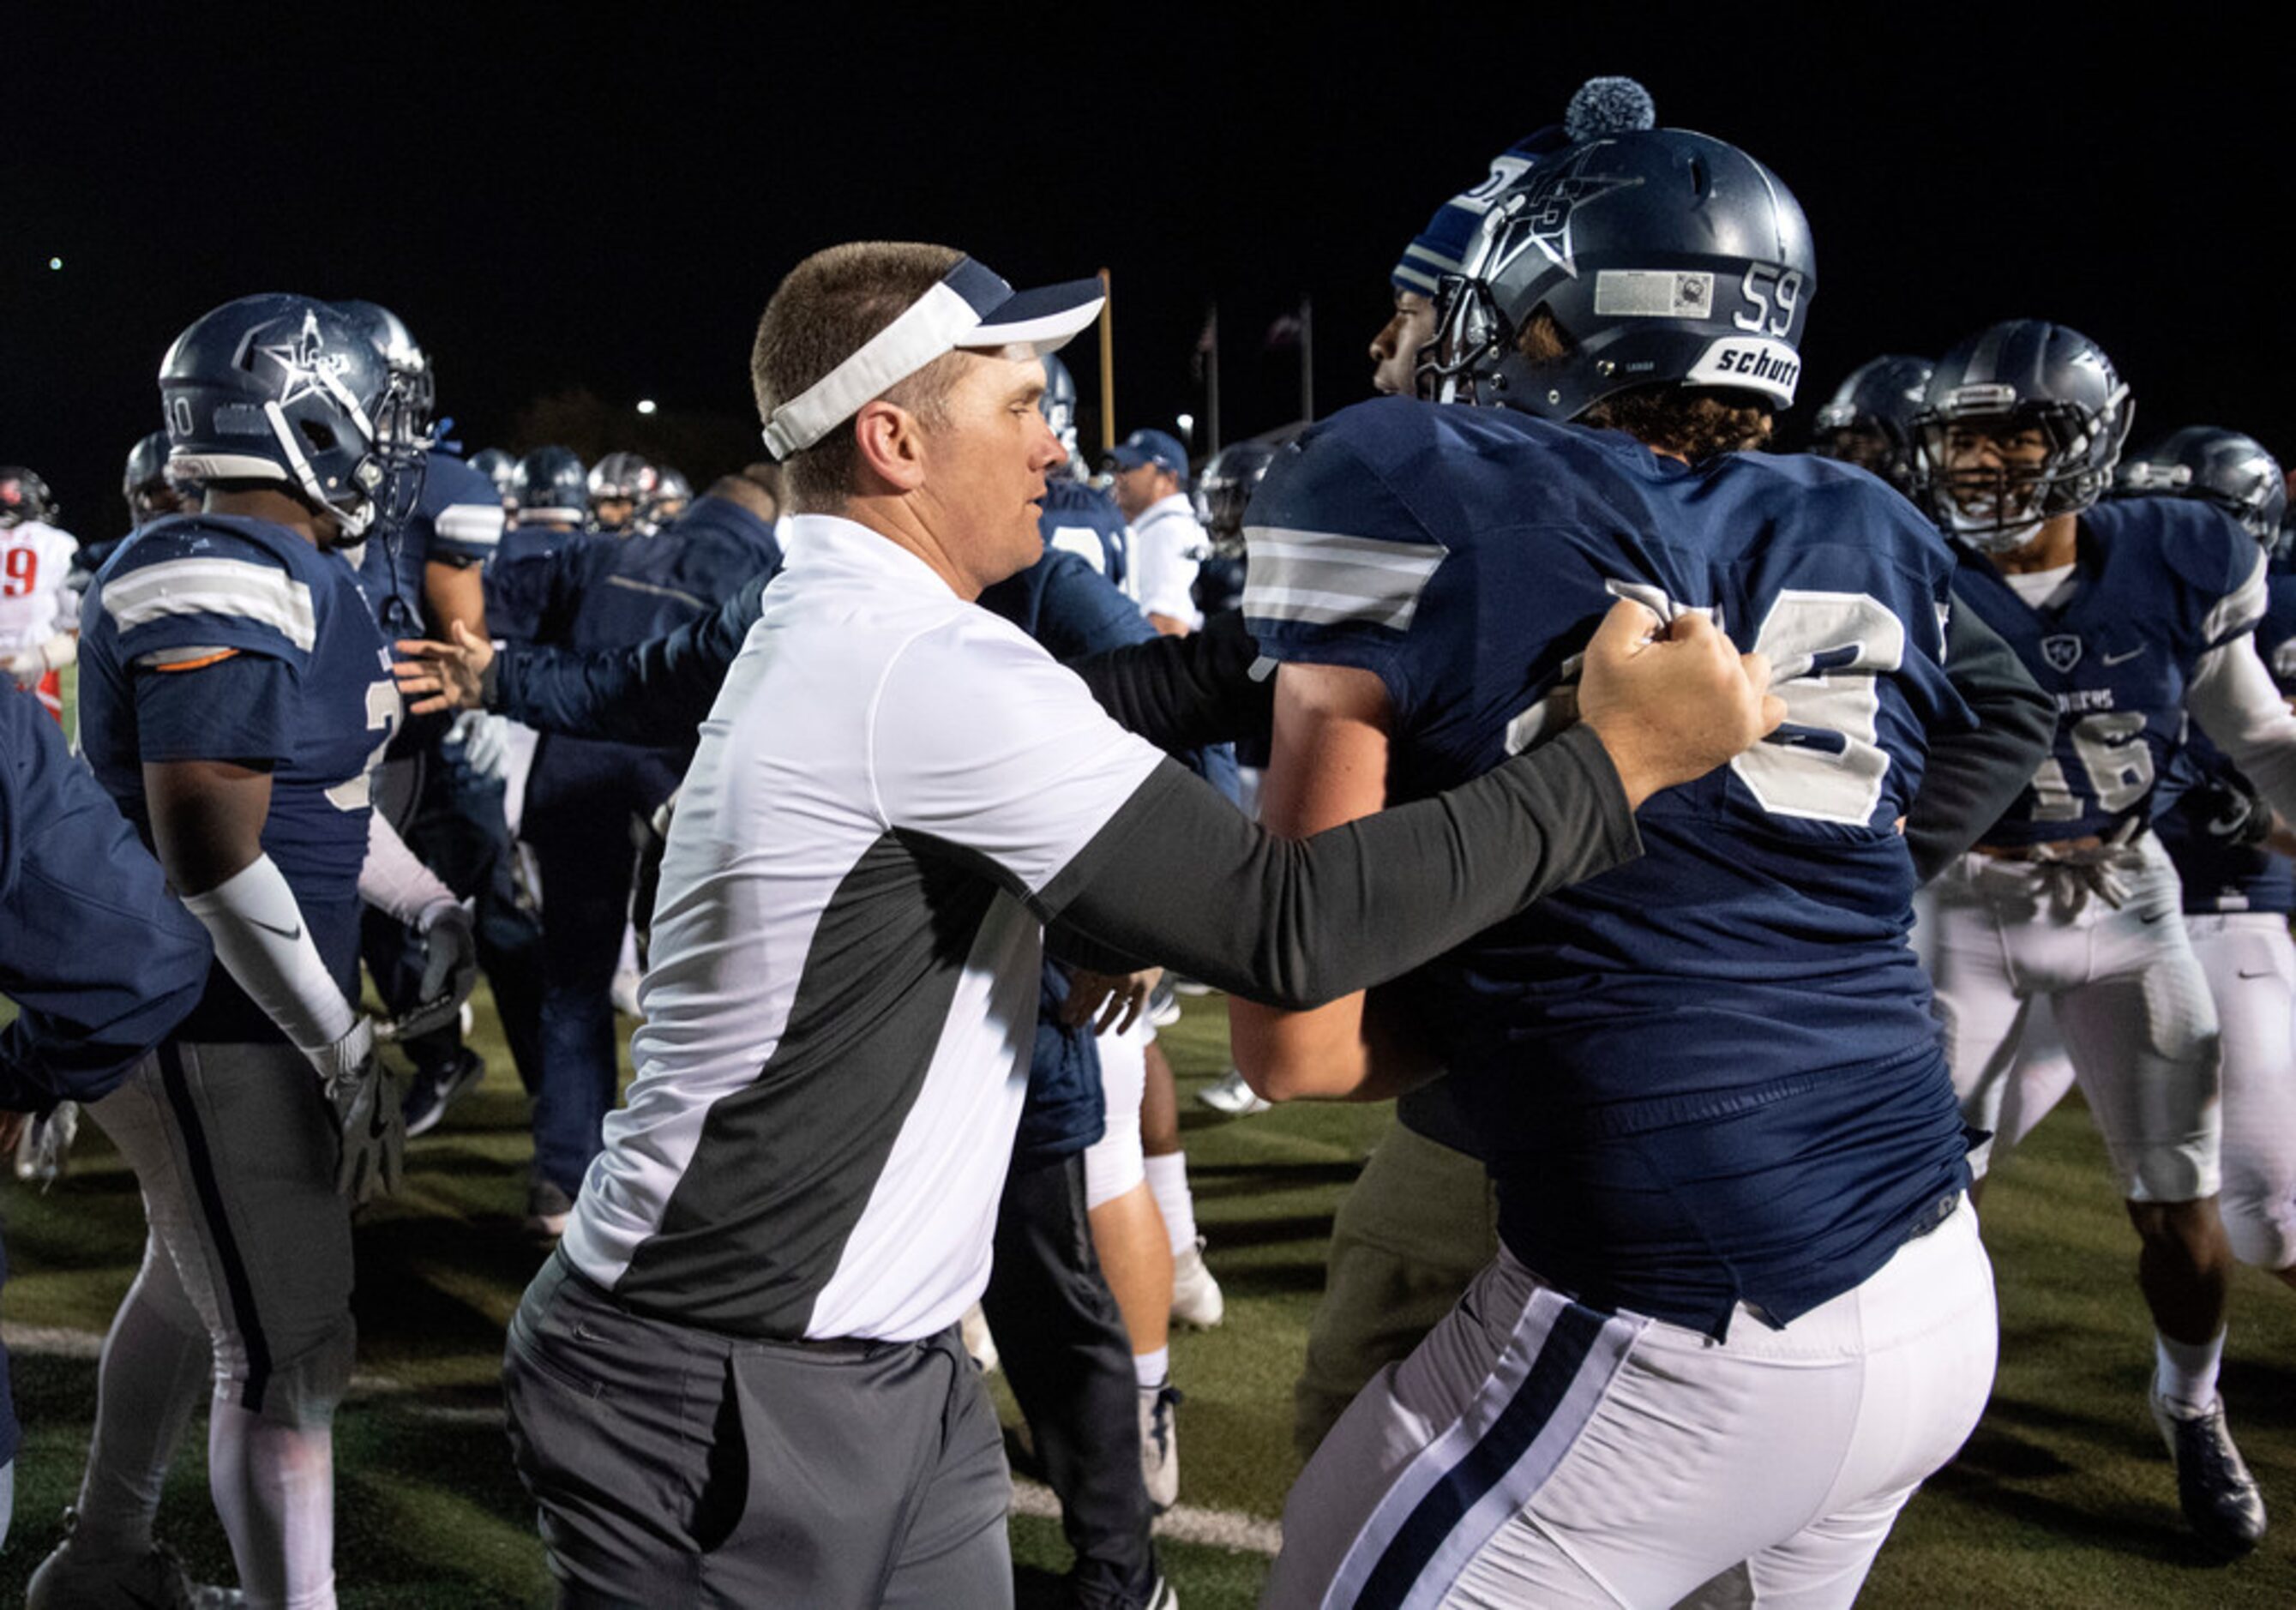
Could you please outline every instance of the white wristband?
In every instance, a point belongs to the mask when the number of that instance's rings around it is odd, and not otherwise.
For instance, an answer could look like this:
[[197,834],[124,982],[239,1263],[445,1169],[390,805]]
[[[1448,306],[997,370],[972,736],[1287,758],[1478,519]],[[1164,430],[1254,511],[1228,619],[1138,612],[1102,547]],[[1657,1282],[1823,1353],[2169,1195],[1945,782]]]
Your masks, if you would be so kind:
[[184,897],[183,904],[209,932],[217,957],[234,980],[299,1049],[313,1056],[341,1040],[353,1028],[356,1014],[320,957],[290,886],[268,855],[259,855],[252,863],[210,891]]

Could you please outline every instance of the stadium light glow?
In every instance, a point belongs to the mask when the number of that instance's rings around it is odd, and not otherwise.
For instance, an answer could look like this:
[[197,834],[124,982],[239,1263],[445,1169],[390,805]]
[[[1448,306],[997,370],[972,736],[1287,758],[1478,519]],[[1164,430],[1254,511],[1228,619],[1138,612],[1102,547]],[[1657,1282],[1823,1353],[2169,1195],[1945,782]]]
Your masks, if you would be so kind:
[[652,398],[640,400],[636,405],[636,410],[640,415],[650,415],[657,412],[657,404]]

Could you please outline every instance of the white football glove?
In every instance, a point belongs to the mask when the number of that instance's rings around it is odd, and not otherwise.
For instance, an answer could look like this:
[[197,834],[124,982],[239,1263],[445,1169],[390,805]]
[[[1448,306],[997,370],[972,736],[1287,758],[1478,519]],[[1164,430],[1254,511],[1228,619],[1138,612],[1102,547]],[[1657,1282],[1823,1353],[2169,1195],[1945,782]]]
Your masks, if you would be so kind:
[[439,899],[424,908],[414,925],[425,941],[425,968],[418,988],[415,1005],[398,1019],[376,1026],[376,1037],[386,1042],[404,1040],[439,1030],[455,1021],[462,1006],[475,987],[480,967],[475,938],[474,919],[469,907],[452,899]]
[[20,689],[34,687],[45,678],[50,668],[39,648],[36,647],[23,653],[9,655],[0,664]]
[[400,1095],[397,1082],[384,1069],[378,1056],[372,1024],[362,1015],[341,1039],[311,1056],[335,1118],[341,1146],[336,1186],[356,1208],[379,1194],[395,1193],[402,1178],[406,1137]]
[[504,717],[480,710],[469,710],[458,715],[445,741],[462,746],[466,762],[480,777],[488,782],[499,782],[506,776],[511,756],[508,721]]

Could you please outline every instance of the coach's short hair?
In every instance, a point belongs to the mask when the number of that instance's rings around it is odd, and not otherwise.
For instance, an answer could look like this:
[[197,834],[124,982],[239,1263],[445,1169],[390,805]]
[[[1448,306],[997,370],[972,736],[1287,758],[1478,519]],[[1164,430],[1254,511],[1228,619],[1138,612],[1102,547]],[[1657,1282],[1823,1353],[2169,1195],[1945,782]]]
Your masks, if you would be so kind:
[[[832,247],[813,254],[793,268],[776,289],[759,322],[752,354],[752,380],[761,419],[770,419],[775,408],[808,390],[924,296],[964,255],[949,247],[921,242],[860,242]],[[834,512],[842,506],[853,486],[857,460],[853,423],[849,419],[783,463],[793,506],[800,511]],[[881,394],[884,398],[934,420],[957,371],[953,354],[947,354]]]

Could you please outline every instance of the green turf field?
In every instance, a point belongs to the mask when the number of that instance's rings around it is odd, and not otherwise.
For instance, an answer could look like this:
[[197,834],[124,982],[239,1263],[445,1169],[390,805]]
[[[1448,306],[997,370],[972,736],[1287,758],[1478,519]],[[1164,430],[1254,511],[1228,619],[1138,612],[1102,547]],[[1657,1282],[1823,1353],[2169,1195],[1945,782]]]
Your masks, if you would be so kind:
[[[2103,1181],[2095,1138],[2077,1105],[2054,1117],[1998,1177],[1987,1220],[2004,1290],[2005,1361],[1991,1413],[1962,1458],[1914,1502],[1885,1551],[1863,1602],[1878,1606],[2290,1606],[2296,1592],[2296,1293],[2243,1271],[2226,1381],[2235,1431],[2284,1526],[2247,1562],[2213,1565],[2186,1542],[2175,1513],[2171,1477],[2142,1403],[2150,1342],[2129,1276],[2134,1242]],[[502,1327],[541,1253],[522,1235],[524,1106],[482,995],[478,1043],[496,1069],[439,1131],[413,1144],[407,1189],[363,1220],[359,1233],[360,1376],[337,1424],[338,1568],[346,1606],[539,1606],[550,1589],[499,1426],[496,1376]],[[1186,1097],[1224,1067],[1224,1013],[1218,998],[1194,1002],[1167,1041],[1180,1072],[1198,1209],[1229,1304],[1225,1327],[1176,1337],[1185,1506],[1271,1519],[1292,1473],[1288,1434],[1290,1382],[1321,1278],[1322,1252],[1335,1200],[1386,1121],[1383,1109],[1300,1106],[1239,1122],[1214,1120]],[[4,1299],[27,1442],[19,1460],[16,1525],[0,1561],[0,1605],[15,1603],[24,1578],[56,1540],[88,1431],[95,1372],[91,1345],[133,1275],[142,1230],[132,1180],[93,1133],[53,1195],[4,1187],[11,1278]],[[228,1580],[228,1552],[206,1503],[197,1428],[172,1480],[160,1528],[200,1574]],[[1200,1543],[1168,1543],[1167,1565],[1190,1610],[1251,1604],[1265,1557]],[[1066,1554],[1053,1520],[1016,1515],[1013,1532],[1024,1604],[1048,1604]]]

